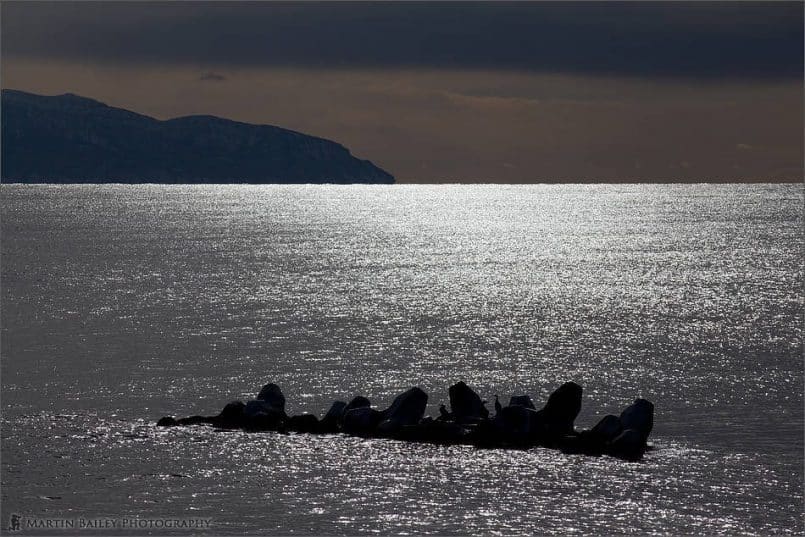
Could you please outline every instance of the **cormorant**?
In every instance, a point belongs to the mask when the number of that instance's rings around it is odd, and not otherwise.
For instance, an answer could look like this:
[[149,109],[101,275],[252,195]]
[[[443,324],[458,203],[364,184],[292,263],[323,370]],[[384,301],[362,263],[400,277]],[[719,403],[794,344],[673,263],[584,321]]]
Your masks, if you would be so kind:
[[500,413],[502,410],[502,406],[499,400],[499,399],[498,395],[495,395],[495,409],[496,413]]
[[440,416],[445,419],[448,419],[450,416],[444,404],[440,404],[439,408]]

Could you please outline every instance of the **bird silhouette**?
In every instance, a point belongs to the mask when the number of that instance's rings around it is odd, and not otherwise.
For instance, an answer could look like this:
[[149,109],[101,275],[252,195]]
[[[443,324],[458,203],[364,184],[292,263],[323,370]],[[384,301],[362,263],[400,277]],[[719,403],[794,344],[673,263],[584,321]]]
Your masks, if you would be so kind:
[[444,404],[440,404],[439,409],[439,410],[441,417],[446,419],[449,418],[449,414]]
[[499,399],[498,395],[495,395],[495,405],[494,403],[496,413],[500,413],[502,409],[502,406],[499,400]]

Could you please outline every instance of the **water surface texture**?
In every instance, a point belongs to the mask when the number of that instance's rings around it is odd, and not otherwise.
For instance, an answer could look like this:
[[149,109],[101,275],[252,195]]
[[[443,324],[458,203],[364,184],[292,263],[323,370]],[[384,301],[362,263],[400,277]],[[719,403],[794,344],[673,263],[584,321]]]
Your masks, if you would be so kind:
[[[704,533],[743,534],[802,533],[803,508],[803,189],[801,185],[419,186],[2,186],[2,527],[13,513],[34,517],[210,517],[213,533],[385,534]],[[570,379],[584,386],[584,406],[576,425],[584,428],[642,395],[656,403],[654,449],[641,464],[543,450],[495,451],[341,437],[224,432],[203,428],[155,429],[161,415],[215,414],[228,400],[252,398],[264,383],[274,380],[285,390],[291,412],[324,412],[331,401],[365,393],[382,408],[401,390],[417,384],[429,392],[431,413],[447,397],[447,386],[462,378],[487,398],[525,391],[541,404],[559,384]]]

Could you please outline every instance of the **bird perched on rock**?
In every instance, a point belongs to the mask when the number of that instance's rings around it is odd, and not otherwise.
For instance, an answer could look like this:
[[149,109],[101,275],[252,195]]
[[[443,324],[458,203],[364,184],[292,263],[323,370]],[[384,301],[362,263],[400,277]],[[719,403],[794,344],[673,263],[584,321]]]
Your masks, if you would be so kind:
[[449,419],[450,415],[446,408],[444,404],[442,402],[439,407],[440,417],[444,419]]
[[496,413],[500,413],[502,410],[502,406],[499,400],[499,399],[498,395],[495,395],[495,402],[494,404]]

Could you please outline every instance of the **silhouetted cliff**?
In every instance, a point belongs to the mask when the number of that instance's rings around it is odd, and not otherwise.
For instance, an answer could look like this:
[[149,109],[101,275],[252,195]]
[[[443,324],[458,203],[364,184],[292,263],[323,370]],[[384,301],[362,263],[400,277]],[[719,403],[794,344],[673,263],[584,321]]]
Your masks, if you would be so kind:
[[75,95],[43,96],[12,90],[2,90],[2,181],[26,183],[141,183],[394,183],[394,177],[368,161],[354,158],[346,148],[334,142],[273,126],[247,124],[210,116],[191,116],[162,121]]

